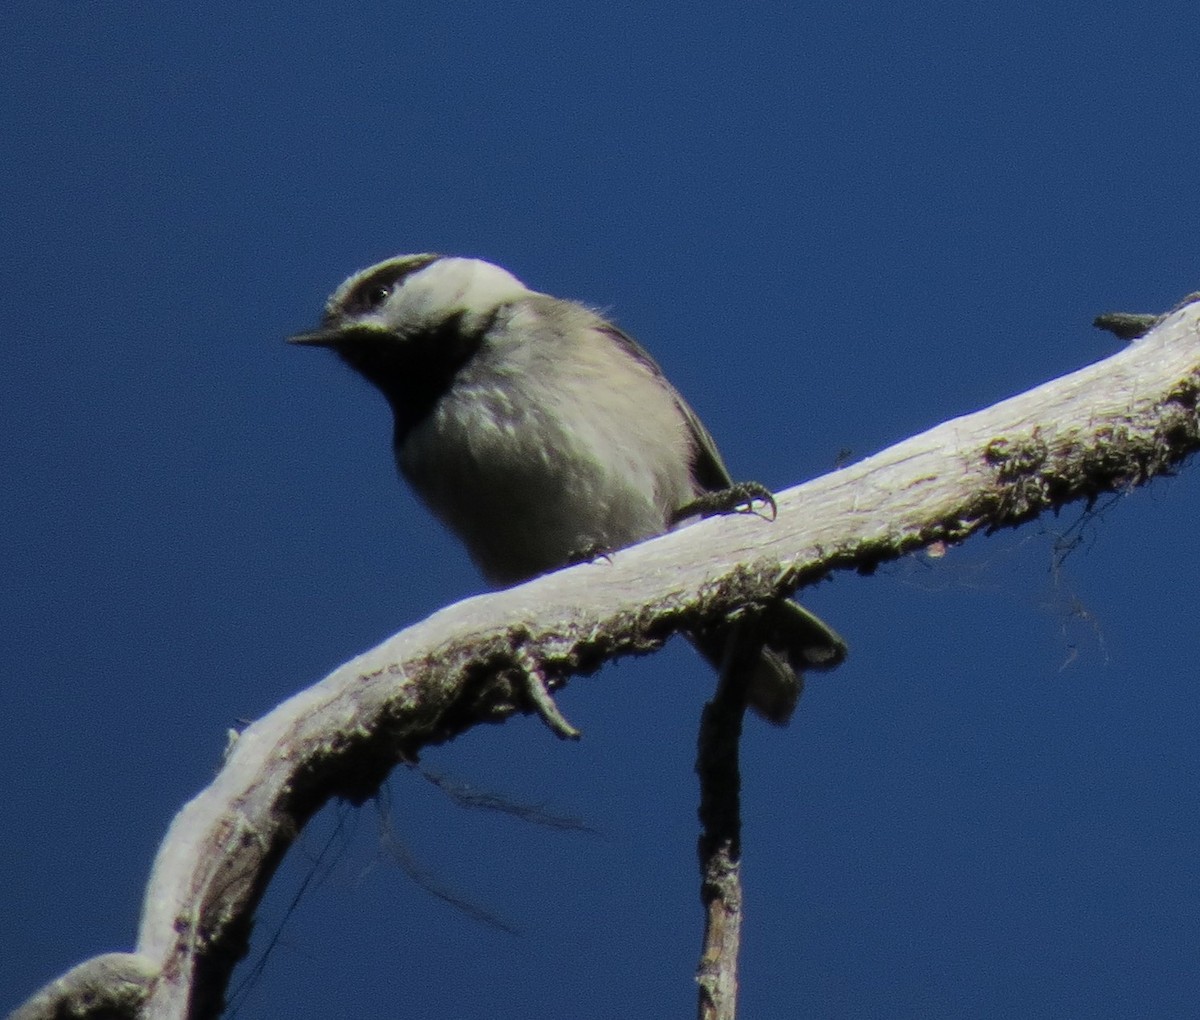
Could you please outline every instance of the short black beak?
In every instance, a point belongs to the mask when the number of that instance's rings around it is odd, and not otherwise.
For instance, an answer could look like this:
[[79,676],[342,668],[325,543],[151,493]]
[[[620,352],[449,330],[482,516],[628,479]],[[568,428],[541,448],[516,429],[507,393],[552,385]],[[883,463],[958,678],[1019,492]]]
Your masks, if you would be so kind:
[[314,331],[299,333],[287,337],[287,343],[301,345],[330,347],[337,345],[342,336],[341,332],[336,330],[319,329]]

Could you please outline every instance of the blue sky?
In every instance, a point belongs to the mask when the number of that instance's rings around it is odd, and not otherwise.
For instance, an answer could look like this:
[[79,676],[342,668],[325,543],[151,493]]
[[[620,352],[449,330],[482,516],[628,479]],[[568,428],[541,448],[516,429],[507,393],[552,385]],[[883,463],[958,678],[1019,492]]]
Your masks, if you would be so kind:
[[[1193,4],[628,5],[376,4],[211,7],[32,0],[0,12],[4,282],[0,303],[0,703],[4,822],[0,830],[0,1009],[90,954],[132,946],[148,865],[173,813],[214,774],[228,727],[257,716],[360,650],[483,586],[465,556],[394,478],[384,401],[329,355],[286,347],[282,337],[314,322],[326,295],[349,272],[398,252],[432,250],[489,257],[539,289],[601,307],[650,349],[712,430],[735,476],[783,487],[1114,352],[1120,343],[1089,326],[1100,310],[1164,310],[1200,285],[1198,12]],[[1200,483],[1191,465],[1081,522],[1078,510],[862,577],[840,576],[803,596],[852,642],[847,665],[812,682],[788,731],[751,726],[745,739],[746,1017],[1193,1016],[1199,992],[1200,701],[1195,654]],[[585,739],[565,746],[529,719],[477,730],[427,755],[430,770],[587,823],[593,836],[461,808],[407,769],[388,783],[393,834],[443,884],[519,931],[503,933],[430,896],[381,854],[377,809],[330,809],[287,860],[260,916],[253,959],[278,940],[237,1015],[394,1017],[692,1016],[700,920],[695,871],[694,727],[713,679],[681,642],[574,682],[559,702]],[[331,847],[282,930],[279,924],[326,842]],[[1060,535],[1083,540],[1056,570]]]

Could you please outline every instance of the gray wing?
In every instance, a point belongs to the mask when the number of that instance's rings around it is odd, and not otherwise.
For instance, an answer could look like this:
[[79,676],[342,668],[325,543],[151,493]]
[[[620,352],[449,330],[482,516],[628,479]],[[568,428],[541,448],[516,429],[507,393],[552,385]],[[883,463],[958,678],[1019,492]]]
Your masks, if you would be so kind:
[[[844,640],[821,619],[790,599],[780,599],[765,620],[766,633],[763,651],[749,683],[749,703],[760,716],[777,725],[784,725],[791,716],[803,686],[802,669],[832,669],[844,660],[847,650]],[[632,338],[603,320],[599,328],[651,371],[672,395],[691,433],[693,450],[692,474],[701,492],[729,488],[733,482],[710,434],[649,353]],[[692,639],[703,655],[719,670],[728,636],[721,627],[692,635]]]
[[661,382],[665,389],[671,393],[688,427],[692,441],[693,454],[692,473],[699,491],[717,491],[731,487],[733,481],[711,435],[680,393],[670,382],[656,361],[637,341],[607,321],[601,320],[598,329],[610,337],[638,361],[645,365]]

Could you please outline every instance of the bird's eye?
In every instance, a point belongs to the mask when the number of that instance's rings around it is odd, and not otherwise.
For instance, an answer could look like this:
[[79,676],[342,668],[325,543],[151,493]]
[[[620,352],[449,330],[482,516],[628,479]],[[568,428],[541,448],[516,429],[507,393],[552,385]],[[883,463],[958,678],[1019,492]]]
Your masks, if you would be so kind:
[[372,287],[365,295],[367,306],[372,309],[377,308],[385,302],[391,293],[391,286],[379,284]]

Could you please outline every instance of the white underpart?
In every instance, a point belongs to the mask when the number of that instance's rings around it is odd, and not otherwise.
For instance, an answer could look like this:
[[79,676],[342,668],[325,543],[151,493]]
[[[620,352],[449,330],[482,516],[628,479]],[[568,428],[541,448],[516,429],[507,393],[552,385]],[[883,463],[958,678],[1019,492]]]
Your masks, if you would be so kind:
[[[597,326],[600,320],[574,305],[558,309],[581,329],[553,330],[529,302],[519,301],[502,310],[483,345],[427,419],[413,430],[399,454],[400,467],[432,509],[460,536],[489,579],[506,584],[549,570],[591,550],[619,548],[666,530],[670,513],[695,495],[690,472],[690,436],[672,389]],[[482,264],[474,273],[456,265],[438,281],[443,296],[485,289],[500,293],[517,282],[502,270]]]

